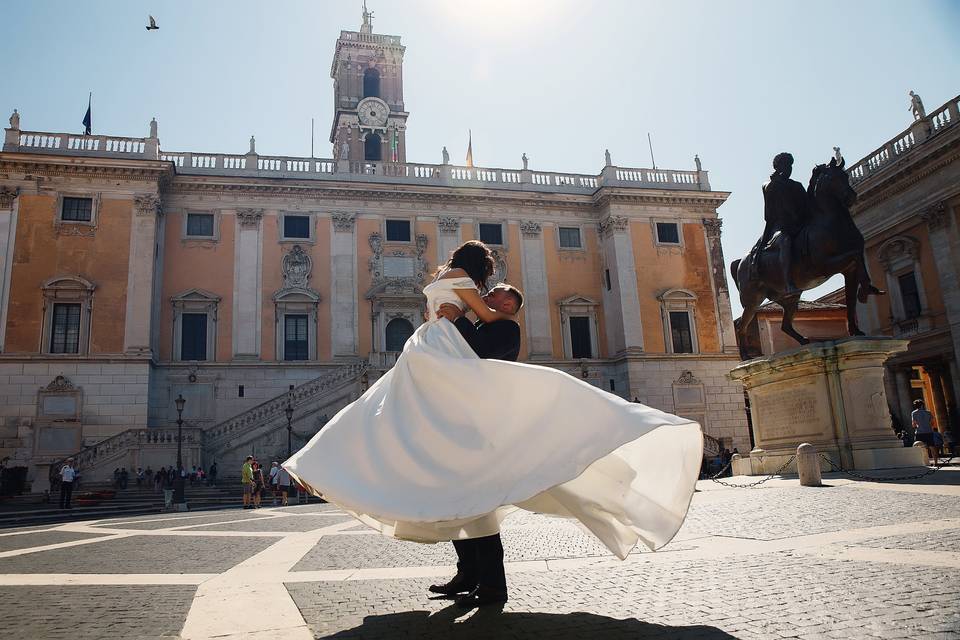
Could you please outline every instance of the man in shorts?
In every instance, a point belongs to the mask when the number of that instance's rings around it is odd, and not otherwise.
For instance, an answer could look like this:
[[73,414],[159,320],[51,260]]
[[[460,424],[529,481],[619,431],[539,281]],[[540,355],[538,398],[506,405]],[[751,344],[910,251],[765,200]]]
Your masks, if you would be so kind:
[[241,469],[241,481],[243,489],[243,509],[252,509],[251,498],[254,487],[254,476],[252,464],[253,456],[248,455]]

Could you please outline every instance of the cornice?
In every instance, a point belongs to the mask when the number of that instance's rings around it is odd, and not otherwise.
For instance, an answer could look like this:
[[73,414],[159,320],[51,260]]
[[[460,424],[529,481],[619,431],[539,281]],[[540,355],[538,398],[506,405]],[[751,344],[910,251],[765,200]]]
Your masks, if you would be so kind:
[[599,207],[607,206],[612,203],[621,204],[644,204],[694,206],[708,207],[714,210],[724,203],[731,193],[727,192],[711,191],[707,192],[691,191],[656,190],[646,189],[642,190],[605,188],[601,188],[593,196],[594,204]]
[[154,181],[167,179],[173,175],[173,169],[170,163],[157,160],[130,160],[111,158],[47,155],[16,152],[0,152],[0,171],[53,177],[62,176],[81,176],[87,178],[114,178],[118,177],[135,178]]

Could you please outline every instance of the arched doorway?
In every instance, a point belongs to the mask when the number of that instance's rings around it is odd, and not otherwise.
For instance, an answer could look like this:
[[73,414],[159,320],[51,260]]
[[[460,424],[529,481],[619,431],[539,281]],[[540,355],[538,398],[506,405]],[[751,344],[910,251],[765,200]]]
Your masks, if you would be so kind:
[[363,97],[380,97],[380,74],[378,70],[374,68],[370,68],[365,70],[363,78]]
[[364,158],[368,161],[380,161],[382,158],[381,154],[382,148],[382,144],[380,136],[377,134],[369,134],[365,140],[365,153]]
[[388,323],[385,330],[386,336],[386,346],[385,351],[390,352],[398,352],[402,351],[405,343],[414,332],[414,327],[408,320],[401,318],[395,318]]

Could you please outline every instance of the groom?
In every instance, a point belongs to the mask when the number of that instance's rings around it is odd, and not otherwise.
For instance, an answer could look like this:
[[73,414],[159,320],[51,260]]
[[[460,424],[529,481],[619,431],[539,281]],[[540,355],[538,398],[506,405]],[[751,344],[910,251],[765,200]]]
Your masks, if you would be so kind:
[[[503,548],[499,533],[489,536],[453,541],[458,558],[457,573],[448,583],[430,586],[431,592],[447,595],[467,594],[457,600],[459,605],[471,607],[504,603],[508,600],[503,560]],[[480,358],[516,361],[520,350],[520,328],[517,322],[510,320],[501,320],[486,324],[481,322],[471,323],[456,305],[446,304],[440,307],[438,314],[453,323]],[[483,297],[484,302],[493,309],[513,315],[519,312],[523,304],[522,292],[510,285],[500,282]]]

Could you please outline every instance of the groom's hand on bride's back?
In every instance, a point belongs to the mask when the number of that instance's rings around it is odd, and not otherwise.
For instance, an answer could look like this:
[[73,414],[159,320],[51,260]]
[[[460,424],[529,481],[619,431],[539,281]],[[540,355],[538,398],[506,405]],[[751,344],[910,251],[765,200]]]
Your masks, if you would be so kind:
[[447,303],[441,305],[437,312],[437,316],[445,318],[452,323],[464,315],[464,311],[460,309],[457,305]]

